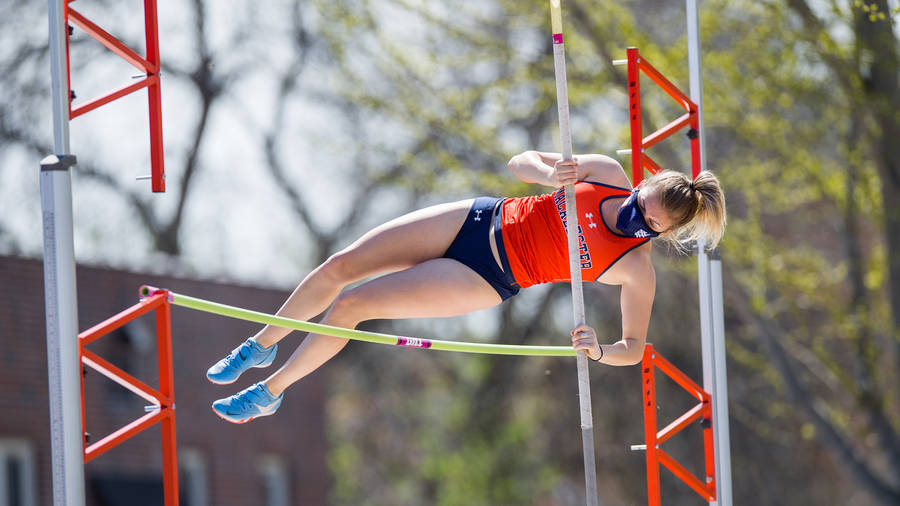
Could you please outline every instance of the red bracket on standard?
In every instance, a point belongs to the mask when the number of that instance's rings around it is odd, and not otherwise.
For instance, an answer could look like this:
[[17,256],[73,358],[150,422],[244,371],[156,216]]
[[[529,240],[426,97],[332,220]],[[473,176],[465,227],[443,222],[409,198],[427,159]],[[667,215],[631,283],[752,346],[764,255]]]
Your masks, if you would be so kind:
[[[648,492],[648,505],[659,506],[661,502],[659,464],[663,465],[707,501],[716,501],[715,467],[712,422],[711,396],[687,376],[659,354],[651,344],[646,344],[641,366],[642,370]],[[686,427],[699,420],[702,422],[704,443],[705,483],[696,477],[662,449],[659,446]],[[678,418],[663,429],[657,432],[657,407],[655,373],[657,368],[698,400],[699,404]]]
[[[627,70],[631,142],[632,170],[632,183],[634,187],[642,181],[644,168],[654,174],[661,171],[662,167],[658,164],[646,153],[647,149],[689,125],[688,137],[691,145],[692,177],[696,177],[700,171],[699,116],[697,105],[659,72],[644,58],[640,56],[638,48],[630,46],[627,50]],[[645,74],[666,92],[674,100],[687,111],[684,115],[674,120],[667,125],[644,138],[642,130],[640,72]]]
[[[173,360],[172,355],[169,292],[157,289],[153,294],[143,299],[139,303],[79,334],[79,361],[151,403],[145,410],[149,412],[109,435],[90,445],[84,442],[84,462],[88,462],[135,435],[159,422],[161,426],[164,494],[165,506],[178,506],[178,496]],[[151,387],[87,349],[87,345],[150,312],[155,312],[157,343],[157,359],[159,379],[159,389]],[[81,391],[82,419],[82,429],[85,429],[85,400],[84,375],[82,375]]]
[[91,100],[76,108],[71,107],[75,97],[71,84],[69,44],[67,37],[66,44],[67,82],[69,90],[70,120],[143,88],[147,88],[148,93],[151,170],[151,186],[153,192],[165,192],[165,182],[162,128],[160,81],[160,65],[156,0],[144,0],[144,9],[146,52],[146,58],[141,56],[112,35],[69,6],[75,0],[67,0],[65,4],[65,14],[66,22],[77,26],[94,39],[132,65],[145,75],[141,80],[105,95]]

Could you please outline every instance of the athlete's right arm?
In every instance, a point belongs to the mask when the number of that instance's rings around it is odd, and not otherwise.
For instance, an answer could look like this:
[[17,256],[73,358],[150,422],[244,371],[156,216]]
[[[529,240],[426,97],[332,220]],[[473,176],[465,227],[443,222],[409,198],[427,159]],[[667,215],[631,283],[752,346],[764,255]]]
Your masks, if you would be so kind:
[[526,151],[511,158],[507,166],[522,182],[535,183],[556,188],[579,181],[585,181],[598,182],[627,187],[628,181],[620,164],[613,159],[604,155],[596,154],[580,155],[573,157],[574,165],[570,162],[561,162],[561,155],[557,153],[549,153],[534,151]]
[[528,183],[535,183],[547,186],[558,187],[558,181],[555,172],[554,166],[561,156],[548,153],[542,153],[535,151],[526,151],[512,157],[508,163],[509,170],[521,180]]

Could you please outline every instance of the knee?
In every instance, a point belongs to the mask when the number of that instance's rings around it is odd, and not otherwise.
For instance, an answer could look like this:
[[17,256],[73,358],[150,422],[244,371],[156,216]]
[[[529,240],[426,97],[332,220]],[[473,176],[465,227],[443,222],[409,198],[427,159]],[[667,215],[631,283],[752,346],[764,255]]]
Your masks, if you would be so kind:
[[356,280],[354,275],[353,262],[350,254],[345,251],[341,251],[332,255],[317,269],[319,275],[324,277],[333,283],[344,286]]
[[367,305],[356,289],[350,289],[341,293],[334,302],[327,318],[331,323],[348,328],[352,328],[362,321],[369,319],[366,313]]

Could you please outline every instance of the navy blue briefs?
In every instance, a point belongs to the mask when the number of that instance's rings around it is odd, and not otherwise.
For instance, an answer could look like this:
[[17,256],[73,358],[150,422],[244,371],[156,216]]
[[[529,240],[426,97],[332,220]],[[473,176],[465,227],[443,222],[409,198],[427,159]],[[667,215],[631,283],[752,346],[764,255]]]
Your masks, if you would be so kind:
[[[504,199],[492,197],[478,197],[474,201],[465,222],[443,257],[454,259],[472,269],[493,287],[504,301],[518,293],[519,289],[511,273],[503,244],[501,231],[500,206]],[[503,270],[498,266],[490,247],[489,236],[492,226]],[[490,220],[493,214],[494,220]]]

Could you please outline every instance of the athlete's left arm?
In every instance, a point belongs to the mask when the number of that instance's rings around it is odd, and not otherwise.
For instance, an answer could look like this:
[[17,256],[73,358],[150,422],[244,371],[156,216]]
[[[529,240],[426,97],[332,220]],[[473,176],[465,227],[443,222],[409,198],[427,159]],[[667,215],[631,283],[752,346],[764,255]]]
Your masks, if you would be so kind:
[[616,160],[601,154],[591,154],[575,155],[571,161],[561,162],[561,154],[533,151],[527,151],[511,158],[508,165],[509,169],[520,179],[526,182],[536,183],[557,188],[580,181],[598,182],[623,187],[630,187],[629,181],[622,167]]
[[599,345],[594,329],[584,325],[573,330],[573,346],[577,349],[583,349],[593,361],[599,358],[601,363],[618,366],[634,365],[642,360],[655,290],[655,271],[649,261],[649,252],[636,251],[637,255],[631,258],[623,258],[620,262],[630,260],[630,268],[625,270],[627,275],[622,279],[620,300],[622,316],[622,339],[610,345]]

